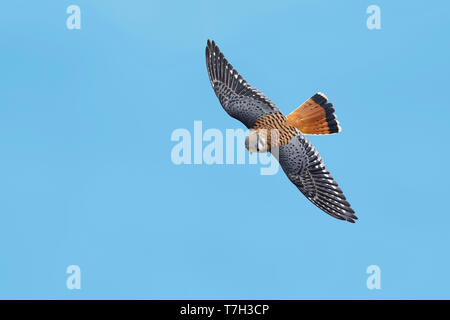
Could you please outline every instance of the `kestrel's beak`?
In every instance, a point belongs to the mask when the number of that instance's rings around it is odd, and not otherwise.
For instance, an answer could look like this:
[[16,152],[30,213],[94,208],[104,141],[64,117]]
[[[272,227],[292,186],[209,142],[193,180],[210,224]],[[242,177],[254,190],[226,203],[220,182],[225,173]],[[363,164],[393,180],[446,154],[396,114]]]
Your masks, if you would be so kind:
[[245,146],[247,150],[251,153],[253,152],[257,152],[257,135],[253,133],[247,137],[246,136],[245,142]]

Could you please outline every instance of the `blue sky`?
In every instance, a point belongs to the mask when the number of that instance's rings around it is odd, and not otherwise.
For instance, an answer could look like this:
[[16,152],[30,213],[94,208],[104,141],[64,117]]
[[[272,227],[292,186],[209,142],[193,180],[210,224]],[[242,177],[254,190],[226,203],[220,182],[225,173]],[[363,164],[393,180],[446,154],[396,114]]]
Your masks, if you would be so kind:
[[[334,1],[100,1],[5,1],[0,12],[1,63],[0,92],[0,298],[229,299],[342,299],[449,298],[450,284],[448,255],[450,215],[447,204],[449,175],[448,124],[450,114],[447,94],[450,65],[448,3],[444,1],[349,1],[345,5]],[[247,81],[270,97],[287,114],[316,92],[321,90],[334,103],[343,131],[333,136],[310,137],[361,219],[355,225],[333,219],[308,202],[282,173],[262,177],[256,165],[173,165],[170,155],[175,143],[169,139],[175,128],[193,129],[194,120],[201,120],[204,128],[233,129],[244,127],[226,115],[210,87],[204,61],[204,49],[207,38],[215,39],[227,58]],[[81,267],[81,290],[66,289],[66,267],[75,264]],[[73,3],[81,7],[81,30],[66,29],[67,7]],[[381,8],[381,30],[368,30],[366,8],[374,3]],[[368,290],[366,269],[370,264],[381,267],[381,290]]]

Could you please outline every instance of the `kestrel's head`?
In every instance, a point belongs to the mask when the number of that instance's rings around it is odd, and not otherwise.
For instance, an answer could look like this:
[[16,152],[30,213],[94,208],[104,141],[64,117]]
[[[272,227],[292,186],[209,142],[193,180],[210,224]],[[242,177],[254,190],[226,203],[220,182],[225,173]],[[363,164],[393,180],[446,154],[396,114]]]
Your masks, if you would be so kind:
[[258,130],[251,130],[250,135],[246,138],[245,143],[245,147],[251,152],[268,152],[269,150],[267,140],[267,135],[265,131],[265,129],[263,132]]

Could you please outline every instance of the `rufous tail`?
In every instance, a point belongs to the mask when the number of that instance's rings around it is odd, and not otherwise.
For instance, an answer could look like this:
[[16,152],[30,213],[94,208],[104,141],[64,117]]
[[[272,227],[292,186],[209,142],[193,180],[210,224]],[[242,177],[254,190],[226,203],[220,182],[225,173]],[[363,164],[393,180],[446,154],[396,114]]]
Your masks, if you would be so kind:
[[295,110],[287,116],[287,120],[286,124],[295,127],[303,133],[308,134],[320,135],[337,133],[341,131],[339,123],[336,119],[335,110],[332,103],[328,103],[327,97],[323,94],[319,92],[314,95]]

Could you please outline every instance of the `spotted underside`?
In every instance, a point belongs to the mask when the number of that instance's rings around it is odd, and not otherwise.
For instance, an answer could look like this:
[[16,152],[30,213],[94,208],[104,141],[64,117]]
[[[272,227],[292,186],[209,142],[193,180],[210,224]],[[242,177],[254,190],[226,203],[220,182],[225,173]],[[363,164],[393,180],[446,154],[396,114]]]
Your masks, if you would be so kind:
[[292,123],[287,122],[288,118],[283,115],[275,104],[271,101],[261,92],[247,83],[229,63],[214,42],[208,40],[206,50],[206,62],[209,78],[215,93],[226,112],[232,117],[242,122],[247,128],[259,131],[265,130],[267,139],[271,138],[269,132],[274,129],[278,131],[278,153],[271,152],[279,161],[283,170],[291,181],[309,200],[326,213],[338,219],[353,222],[357,219],[354,213],[338,185],[327,170],[318,152],[305,136],[298,130],[302,128],[314,134],[338,132],[333,117],[330,116],[331,106],[324,101],[322,96],[313,96],[302,110],[298,110],[291,118]]
[[276,129],[278,136],[278,151],[272,153],[279,161],[284,171],[292,183],[312,202],[321,209],[330,215],[338,219],[353,222],[357,219],[341,189],[332,177],[326,168],[318,152],[306,137],[293,126],[287,125],[286,118],[282,113],[275,113],[269,114],[257,120],[252,129],[259,131],[263,131],[267,140],[269,149],[273,146],[271,131]]
[[253,126],[252,129],[259,131],[265,130],[264,135],[265,133],[267,141],[269,149],[273,143],[271,140],[272,135],[271,134],[272,130],[276,130],[278,136],[278,140],[277,145],[279,146],[287,144],[297,133],[295,127],[287,125],[286,122],[286,117],[280,112],[268,114],[258,119]]

